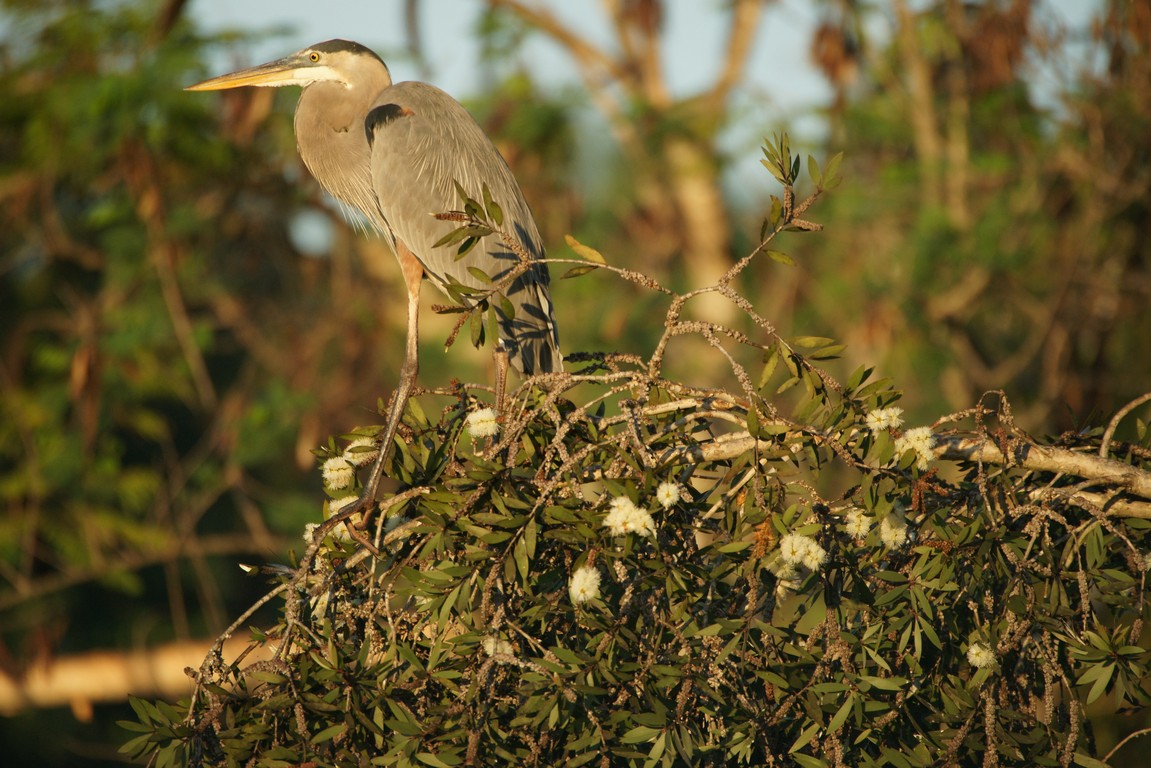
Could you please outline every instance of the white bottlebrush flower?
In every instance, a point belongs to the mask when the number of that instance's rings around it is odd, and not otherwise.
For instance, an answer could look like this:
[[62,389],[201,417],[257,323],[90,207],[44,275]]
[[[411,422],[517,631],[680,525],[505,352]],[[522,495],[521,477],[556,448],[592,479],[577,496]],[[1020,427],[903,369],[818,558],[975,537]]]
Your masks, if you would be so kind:
[[814,572],[819,570],[824,565],[828,558],[827,552],[818,544],[812,541],[812,545],[809,546],[801,562],[807,569]]
[[933,448],[934,438],[930,427],[917,427],[906,431],[895,440],[895,454],[897,458],[909,451],[913,451],[917,456],[916,466],[921,470],[926,470],[934,457]]
[[901,548],[908,541],[908,529],[902,513],[897,511],[893,511],[880,520],[879,529],[880,538],[886,547],[893,549]]
[[513,645],[507,640],[503,638],[493,637],[489,636],[484,638],[482,642],[483,649],[490,658],[498,655],[505,656],[514,656],[515,650]]
[[[358,513],[351,516],[349,520],[336,524],[328,533],[336,540],[348,542],[353,540],[348,525],[359,524],[362,520],[362,515]],[[326,518],[331,518],[357,500],[358,496],[351,495],[328,500]]]
[[981,669],[995,666],[997,662],[994,651],[984,644],[980,643],[972,643],[967,650],[967,658],[971,665]]
[[[351,537],[346,523],[340,523],[327,530],[325,535],[339,541],[351,541]],[[304,528],[303,539],[306,544],[311,545],[315,543],[316,534],[321,524],[317,523],[307,523]],[[354,495],[329,502],[329,517],[341,508],[356,499]]]
[[339,498],[328,500],[328,515],[329,517],[335,514],[359,498],[353,494]]
[[467,416],[466,423],[467,430],[473,439],[481,439],[493,437],[499,432],[498,416],[495,409],[489,407],[474,411]]
[[768,561],[767,568],[777,577],[776,590],[776,595],[782,597],[789,591],[795,591],[800,587],[802,580],[797,564],[788,562],[777,554]]
[[784,562],[796,565],[802,565],[810,570],[815,571],[820,569],[827,559],[827,552],[811,537],[792,533],[784,536],[780,541],[779,549],[781,558]]
[[772,558],[767,565],[768,570],[772,572],[779,580],[789,582],[798,579],[799,573],[795,563],[789,562],[778,556]]
[[868,413],[865,418],[865,425],[874,435],[889,429],[896,429],[902,425],[902,417],[903,409],[896,407],[887,407],[874,410]]
[[656,491],[656,498],[658,502],[663,509],[669,509],[677,503],[681,497],[679,486],[671,482],[663,482],[658,487]]
[[343,458],[356,467],[362,467],[375,461],[379,454],[379,447],[373,438],[361,437],[350,442],[343,453]]
[[571,577],[569,584],[569,593],[572,603],[576,605],[598,598],[600,594],[600,583],[601,577],[598,569],[585,565],[575,570]]
[[854,507],[847,513],[845,524],[845,529],[848,534],[854,538],[861,539],[866,537],[870,530],[872,525],[871,519],[863,508]]
[[617,536],[635,533],[645,536],[655,535],[655,525],[654,520],[648,511],[638,507],[627,496],[620,496],[612,499],[608,514],[604,517],[603,525],[608,528],[611,534]]
[[798,563],[802,560],[806,547],[807,537],[796,534],[787,534],[780,541],[779,549],[781,558],[784,562],[793,564]]
[[332,489],[342,489],[351,486],[355,477],[355,469],[349,461],[342,457],[333,457],[326,460],[321,467],[323,482]]

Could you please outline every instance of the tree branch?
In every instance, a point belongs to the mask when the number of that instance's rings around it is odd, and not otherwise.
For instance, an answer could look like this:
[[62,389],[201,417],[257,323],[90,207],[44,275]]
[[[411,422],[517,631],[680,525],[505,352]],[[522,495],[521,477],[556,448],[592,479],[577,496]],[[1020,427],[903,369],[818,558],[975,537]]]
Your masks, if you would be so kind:
[[[1029,470],[1060,473],[1103,484],[1151,500],[1151,473],[1121,462],[1067,449],[1023,443],[1013,446],[1007,454],[989,438],[970,435],[937,435],[934,452],[938,459],[954,461],[970,461]],[[675,464],[708,462],[732,459],[752,451],[780,453],[780,439],[770,441],[754,438],[747,431],[718,437],[710,441],[670,448],[658,457],[658,461]],[[1110,499],[1104,495],[1081,492],[1071,499],[1103,507],[1109,515],[1151,519],[1151,503]]]
[[752,44],[756,36],[763,6],[762,0],[736,0],[731,15],[726,49],[727,53],[721,74],[706,96],[717,104],[723,104],[732,89],[742,78]]
[[116,559],[106,559],[101,563],[88,567],[60,573],[31,582],[27,589],[0,594],[0,611],[85,583],[103,578],[113,573],[125,573],[164,563],[194,554],[200,557],[239,554],[251,554],[256,549],[248,536],[240,534],[222,535],[198,537],[194,542],[174,541],[168,545],[151,551],[119,555]]
[[[0,672],[0,715],[11,716],[31,707],[42,708],[70,705],[79,720],[89,720],[93,702],[124,701],[130,696],[157,696],[170,700],[188,695],[194,686],[185,669],[198,669],[215,642],[209,640],[187,640],[145,650],[97,651],[54,658],[49,663],[32,665],[19,679]],[[225,664],[251,649],[251,639],[245,636],[231,639],[222,647]],[[271,646],[263,645],[258,647],[262,658],[271,658]]]
[[519,17],[522,21],[551,37],[559,44],[570,52],[580,66],[588,72],[601,69],[612,78],[622,82],[628,79],[628,75],[615,59],[566,26],[550,12],[530,6],[518,0],[489,0],[491,7],[505,9]]

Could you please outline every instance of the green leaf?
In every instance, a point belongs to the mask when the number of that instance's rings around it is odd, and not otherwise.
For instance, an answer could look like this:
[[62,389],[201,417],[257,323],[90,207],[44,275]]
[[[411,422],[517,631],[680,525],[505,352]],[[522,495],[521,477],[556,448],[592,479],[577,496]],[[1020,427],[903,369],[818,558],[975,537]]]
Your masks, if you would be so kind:
[[779,226],[782,219],[783,212],[782,209],[782,202],[776,195],[771,195],[771,206],[769,214],[769,219],[771,223],[771,227],[774,229]]
[[569,269],[562,275],[560,279],[568,279],[581,276],[599,268],[594,265],[585,265],[583,266],[576,266]]
[[439,239],[433,244],[433,248],[441,247],[454,244],[461,241],[467,237],[468,226],[463,226],[452,230]]
[[798,737],[789,748],[788,753],[792,755],[812,741],[812,740],[819,732],[821,728],[819,722],[814,722],[802,731]]
[[468,273],[477,280],[485,284],[491,285],[493,282],[492,278],[483,270],[474,266],[468,266],[467,269]]
[[526,537],[521,537],[516,544],[513,553],[516,567],[522,579],[526,583],[530,574],[529,559]]
[[807,168],[809,177],[816,186],[821,188],[823,176],[820,170],[819,165],[814,156],[808,153],[807,160]]
[[1094,675],[1095,681],[1088,693],[1086,703],[1091,704],[1103,695],[1109,686],[1116,668],[1114,664],[1107,663],[1094,668],[1088,672],[1098,670],[1097,674]]
[[312,738],[312,743],[319,744],[329,741],[344,732],[347,727],[345,723],[340,723],[328,727],[315,734]]
[[1073,757],[1073,762],[1077,765],[1087,768],[1112,768],[1111,764],[1077,752]]
[[854,692],[849,694],[830,721],[828,725],[828,731],[832,733],[837,732],[846,720],[854,707],[858,694]]
[[581,243],[569,234],[564,238],[568,246],[580,257],[592,262],[603,265],[607,264],[606,260],[599,251],[592,248]]
[[767,350],[763,370],[762,370],[756,387],[761,390],[768,384],[778,364],[779,358],[777,350],[774,348]]
[[498,227],[502,226],[503,222],[503,213],[501,208],[494,200],[486,183],[482,186],[482,194],[484,201],[484,206],[487,218]]
[[769,250],[765,252],[768,257],[777,262],[789,266],[795,266],[795,261],[787,254],[777,250]]
[[834,340],[830,338],[817,336],[801,336],[794,339],[792,343],[797,347],[809,349],[823,346],[834,343]]
[[880,690],[897,691],[901,689],[907,684],[908,680],[902,677],[882,677],[876,676],[865,675],[858,677],[861,683]]
[[416,754],[416,759],[420,762],[435,768],[453,768],[459,762],[452,763],[446,762],[437,755],[429,752],[420,752]]
[[476,312],[472,314],[469,322],[471,341],[472,345],[478,348],[483,346],[485,338],[485,330],[482,313]]
[[810,354],[810,359],[820,361],[838,359],[841,354],[846,348],[846,344],[833,344],[815,351]]
[[452,183],[459,198],[461,203],[465,205],[470,202],[474,202],[459,182],[453,179]]
[[625,733],[620,739],[621,743],[628,744],[643,743],[651,741],[661,734],[662,729],[643,725],[637,725]]
[[838,152],[827,163],[824,169],[822,188],[829,190],[837,187],[842,183],[842,178],[839,174],[839,169],[843,159],[843,152]]
[[468,236],[462,243],[457,250],[454,260],[458,261],[465,257],[475,246],[479,240],[476,236]]

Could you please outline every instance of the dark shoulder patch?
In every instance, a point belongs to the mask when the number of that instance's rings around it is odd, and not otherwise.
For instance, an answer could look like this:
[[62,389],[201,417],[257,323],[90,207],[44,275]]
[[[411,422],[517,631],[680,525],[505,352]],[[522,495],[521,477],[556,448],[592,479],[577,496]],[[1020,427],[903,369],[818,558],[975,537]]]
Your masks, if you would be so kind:
[[373,144],[375,130],[399,118],[414,115],[413,111],[398,104],[388,103],[376,107],[369,111],[365,119],[365,129],[369,145]]

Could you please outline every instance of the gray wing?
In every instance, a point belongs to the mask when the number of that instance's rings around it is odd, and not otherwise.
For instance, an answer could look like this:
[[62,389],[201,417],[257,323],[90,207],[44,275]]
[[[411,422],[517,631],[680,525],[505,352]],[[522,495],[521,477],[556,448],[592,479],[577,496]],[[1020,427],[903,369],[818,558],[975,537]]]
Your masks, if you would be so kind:
[[[462,208],[452,180],[457,181],[471,197],[478,199],[485,182],[504,215],[504,229],[516,234],[533,259],[544,257],[540,235],[522,192],[503,158],[469,113],[448,94],[426,83],[402,82],[383,90],[364,124],[371,149],[371,177],[381,213],[395,239],[403,243],[421,261],[429,278],[442,287],[452,279],[474,288],[489,287],[468,272],[468,266],[477,267],[497,282],[518,264],[518,258],[494,235],[483,238],[463,259],[456,260],[457,245],[435,248],[436,241],[461,225],[435,219],[433,214]],[[547,265],[537,263],[507,288],[506,295],[514,309],[514,318],[500,314],[500,338],[514,367],[526,374],[563,370],[549,292]]]

